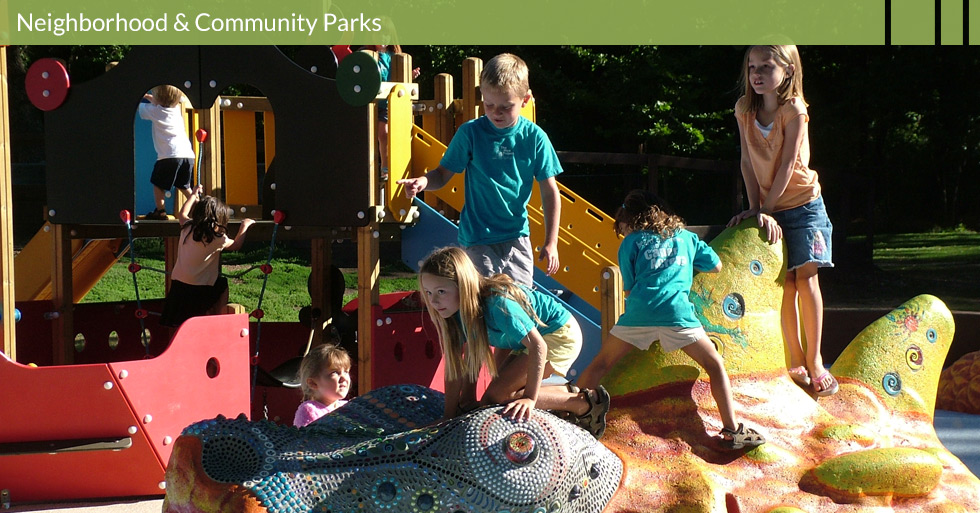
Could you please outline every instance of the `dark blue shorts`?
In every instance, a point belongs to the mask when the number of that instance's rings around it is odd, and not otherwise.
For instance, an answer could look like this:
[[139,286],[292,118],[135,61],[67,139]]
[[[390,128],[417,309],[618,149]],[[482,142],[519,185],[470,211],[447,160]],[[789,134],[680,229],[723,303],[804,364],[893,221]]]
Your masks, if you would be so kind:
[[175,187],[179,189],[191,189],[191,173],[193,166],[192,159],[186,158],[167,158],[156,161],[149,181],[155,186],[165,191],[168,191]]
[[828,216],[821,196],[809,203],[792,209],[773,213],[773,216],[782,229],[784,242],[788,252],[787,270],[791,271],[811,262],[815,262],[818,267],[833,267],[832,258],[832,224]]

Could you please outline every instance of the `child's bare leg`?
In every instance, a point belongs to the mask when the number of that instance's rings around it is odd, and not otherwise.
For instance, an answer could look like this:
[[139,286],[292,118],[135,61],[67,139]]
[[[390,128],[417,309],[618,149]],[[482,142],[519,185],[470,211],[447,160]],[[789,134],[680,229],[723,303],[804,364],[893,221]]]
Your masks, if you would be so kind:
[[[796,269],[796,287],[799,293],[802,321],[807,343],[806,352],[806,364],[812,378],[815,379],[825,373],[821,352],[823,313],[823,302],[817,274],[817,264],[812,262]],[[831,379],[828,375],[824,380],[817,384],[820,390],[831,386]]]
[[185,201],[191,198],[193,191],[191,188],[181,188],[180,191],[183,196]]
[[702,338],[696,342],[683,347],[683,351],[705,369],[708,375],[712,395],[717,405],[722,422],[725,428],[734,431],[739,427],[734,415],[730,381],[721,358],[708,338]]
[[596,388],[601,380],[616,363],[625,355],[636,349],[636,347],[612,335],[607,335],[602,344],[600,351],[578,378],[576,384],[581,388],[586,389],[592,389]]
[[[481,403],[485,405],[492,404],[504,404],[520,397],[527,382],[527,364],[528,354],[509,354],[502,363],[498,359],[497,375],[488,386],[483,395]],[[545,370],[550,369],[550,363]]]
[[[527,380],[527,366],[528,354],[511,355],[498,369],[498,375],[490,384],[484,394],[482,404],[504,404],[522,397]],[[538,409],[567,411],[583,416],[589,409],[589,404],[585,398],[584,393],[570,393],[564,385],[558,386],[543,386],[539,388],[534,408]],[[544,371],[544,376],[549,376],[554,373],[553,367],[547,362]]]
[[797,293],[796,270],[787,272],[785,279],[784,290],[781,307],[781,325],[783,338],[790,358],[790,369],[806,365],[808,361],[803,352],[799,329],[799,313],[797,305]]
[[539,391],[535,407],[539,409],[563,411],[571,412],[577,416],[585,415],[589,410],[589,403],[585,397],[585,392],[572,393],[563,385],[558,386],[542,386]]
[[155,210],[160,211],[165,210],[165,199],[166,191],[154,185],[153,187]]

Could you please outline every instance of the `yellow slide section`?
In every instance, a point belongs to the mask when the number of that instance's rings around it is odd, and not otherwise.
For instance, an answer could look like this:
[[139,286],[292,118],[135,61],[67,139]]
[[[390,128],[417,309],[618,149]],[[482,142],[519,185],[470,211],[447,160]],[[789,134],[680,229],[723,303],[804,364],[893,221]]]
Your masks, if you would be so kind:
[[[50,224],[46,223],[20,252],[14,260],[15,276],[15,301],[48,300],[52,298],[51,276],[53,268],[53,238],[50,231]],[[73,302],[78,303],[88,293],[117,260],[117,256],[129,246],[123,239],[94,239],[86,241],[72,239],[72,248]]]
[[[615,232],[613,219],[566,187],[558,183],[561,200],[561,220],[559,234],[559,253],[561,268],[554,278],[569,290],[600,310],[599,275],[603,267],[616,264],[620,238]],[[413,125],[411,153],[413,176],[419,176],[436,167],[446,149],[445,145],[418,127]],[[540,244],[544,239],[544,216],[539,188],[535,185],[528,209],[528,213],[532,244]],[[462,209],[464,198],[463,178],[461,174],[455,176],[445,187],[433,192],[439,199],[458,211]],[[540,249],[536,245],[535,254]],[[539,268],[543,268],[538,261]]]

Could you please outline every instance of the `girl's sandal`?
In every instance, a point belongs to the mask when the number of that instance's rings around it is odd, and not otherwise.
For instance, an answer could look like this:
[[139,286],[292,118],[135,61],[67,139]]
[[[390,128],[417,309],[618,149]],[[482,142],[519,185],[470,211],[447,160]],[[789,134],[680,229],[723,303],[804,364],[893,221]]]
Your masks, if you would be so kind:
[[722,446],[730,450],[737,450],[745,447],[752,448],[762,445],[766,442],[763,436],[752,428],[746,428],[741,422],[735,431],[725,427],[720,433]]
[[[835,377],[828,372],[825,372],[813,380],[813,390],[816,395],[820,397],[826,397],[837,393],[839,389],[839,384]],[[818,389],[819,384],[829,377],[830,383],[827,387]]]
[[[600,385],[594,390],[582,389],[589,406],[589,410],[584,414],[576,418],[574,423],[590,432],[597,440],[602,437],[606,428],[605,418],[610,408],[610,396],[604,387]],[[592,392],[595,392],[597,398],[593,400]]]
[[801,366],[788,369],[788,373],[794,382],[801,387],[805,388],[810,386],[811,380],[808,372],[805,367]]

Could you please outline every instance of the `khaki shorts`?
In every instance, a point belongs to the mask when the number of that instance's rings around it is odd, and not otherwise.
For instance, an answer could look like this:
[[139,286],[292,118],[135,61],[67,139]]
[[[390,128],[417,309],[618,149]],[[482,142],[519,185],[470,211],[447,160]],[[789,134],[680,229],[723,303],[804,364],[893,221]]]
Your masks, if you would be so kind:
[[[542,336],[547,345],[547,362],[551,364],[555,374],[566,376],[572,365],[579,356],[583,343],[583,335],[579,324],[574,317],[570,317],[569,321],[556,331]],[[515,351],[511,354],[527,354],[527,348]]]
[[664,326],[621,326],[617,324],[610,330],[610,334],[642,350],[647,350],[654,342],[659,340],[662,348],[665,352],[670,352],[694,343],[703,338],[707,338],[706,333],[702,327],[691,328]]

